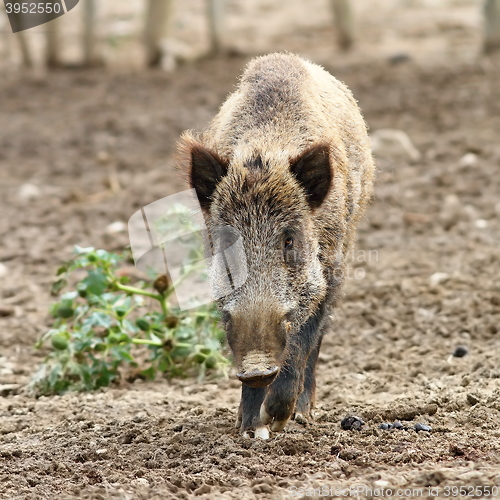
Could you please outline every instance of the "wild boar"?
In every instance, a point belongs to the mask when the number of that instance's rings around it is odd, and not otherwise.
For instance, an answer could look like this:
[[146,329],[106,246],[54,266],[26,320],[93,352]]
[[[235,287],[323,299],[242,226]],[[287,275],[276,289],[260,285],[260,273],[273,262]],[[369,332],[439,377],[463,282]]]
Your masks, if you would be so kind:
[[233,353],[239,379],[243,382],[241,399],[236,425],[245,436],[269,438],[269,429],[280,432],[293,415],[298,419],[310,418],[315,399],[315,368],[323,335],[340,297],[348,253],[353,243],[357,223],[371,197],[374,166],[366,125],[350,90],[321,67],[292,54],[276,53],[253,59],[247,66],[236,91],[229,96],[205,132],[197,135],[186,131],[180,139],[178,159],[198,197],[209,233],[215,227],[230,226],[240,234],[244,245],[248,275],[243,285],[218,300],[229,345]]

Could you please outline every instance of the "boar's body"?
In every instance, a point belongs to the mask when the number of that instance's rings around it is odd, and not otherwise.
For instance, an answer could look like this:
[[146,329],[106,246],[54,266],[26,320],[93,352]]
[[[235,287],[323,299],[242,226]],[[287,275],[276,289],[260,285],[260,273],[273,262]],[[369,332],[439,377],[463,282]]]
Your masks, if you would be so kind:
[[186,132],[180,142],[180,161],[197,193],[209,231],[216,226],[232,226],[242,236],[247,260],[248,276],[243,286],[219,301],[230,346],[234,355],[239,378],[244,382],[237,426],[245,433],[253,430],[257,436],[268,437],[267,423],[272,423],[272,430],[281,430],[294,412],[307,417],[314,403],[315,384],[314,371],[326,319],[331,314],[340,295],[347,255],[354,241],[356,224],[371,196],[374,165],[365,123],[349,89],[319,66],[291,54],[270,54],[253,60],[248,66],[236,91],[230,95],[206,131],[198,137]]

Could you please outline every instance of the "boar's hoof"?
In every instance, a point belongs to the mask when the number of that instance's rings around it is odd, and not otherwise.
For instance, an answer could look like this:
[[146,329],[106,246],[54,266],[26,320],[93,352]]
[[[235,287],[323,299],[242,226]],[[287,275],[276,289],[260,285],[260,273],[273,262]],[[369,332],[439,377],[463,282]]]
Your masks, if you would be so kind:
[[276,420],[268,413],[262,404],[260,411],[260,419],[262,423],[267,424],[272,422],[271,427],[272,432],[278,432],[283,430],[287,423],[289,418],[282,420]]
[[241,382],[250,387],[254,388],[258,388],[268,386],[275,378],[279,371],[279,367],[274,366],[265,370],[261,370],[255,369],[249,372],[241,372],[237,374],[237,376]]
[[[262,427],[256,428],[254,432],[254,438],[259,438],[265,440],[269,439],[269,431],[266,425]],[[246,431],[242,434],[243,437],[248,439],[253,437],[248,433],[250,432]]]

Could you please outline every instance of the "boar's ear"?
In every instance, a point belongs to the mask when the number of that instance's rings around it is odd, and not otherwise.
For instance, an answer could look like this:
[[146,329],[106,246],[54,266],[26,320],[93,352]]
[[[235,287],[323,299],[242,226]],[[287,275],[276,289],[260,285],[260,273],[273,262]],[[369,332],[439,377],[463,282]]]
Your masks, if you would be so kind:
[[191,187],[195,189],[200,204],[203,209],[208,209],[212,200],[212,196],[215,190],[217,185],[223,177],[227,174],[228,166],[228,162],[219,157],[217,154],[207,149],[200,144],[192,145],[190,156],[190,170],[189,174]]
[[291,160],[290,167],[292,173],[306,191],[309,206],[314,209],[319,207],[323,202],[329,190],[333,175],[329,156],[329,146],[326,144],[319,144],[308,148],[297,157]]

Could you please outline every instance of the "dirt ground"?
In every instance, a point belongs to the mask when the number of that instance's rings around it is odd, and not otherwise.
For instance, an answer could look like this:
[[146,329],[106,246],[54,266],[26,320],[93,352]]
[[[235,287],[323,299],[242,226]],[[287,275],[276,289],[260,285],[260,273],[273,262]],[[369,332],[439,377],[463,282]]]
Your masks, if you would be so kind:
[[[315,32],[301,26],[268,46],[299,51],[321,63],[352,88],[371,129],[390,128],[405,130],[422,155],[418,161],[379,157],[375,199],[361,227],[343,302],[334,327],[324,342],[318,370],[318,398],[314,424],[292,423],[268,441],[245,439],[234,429],[240,385],[232,373],[230,379],[137,382],[92,393],[33,399],[23,389],[43,355],[31,346],[48,327],[49,290],[56,268],[71,255],[73,244],[119,250],[129,244],[126,233],[108,234],[108,224],[127,220],[136,209],[185,187],[172,170],[171,156],[177,136],[187,128],[202,128],[218,108],[248,60],[247,56],[209,59],[182,66],[175,72],[60,71],[44,76],[10,72],[0,84],[0,498],[25,499],[309,498],[382,496],[386,498],[487,497],[487,487],[500,487],[500,86],[500,61],[476,57],[479,47],[475,1],[456,1],[449,17],[428,2],[405,1],[387,35],[383,28],[390,10],[363,11],[366,24],[361,45],[351,56],[338,53],[333,45],[333,34],[326,24]],[[432,426],[432,432],[378,429],[379,424],[399,419],[409,428],[418,422]],[[366,421],[361,431],[341,431],[340,422],[348,413],[361,416]],[[465,345],[470,353],[463,358],[449,357],[458,345]],[[447,488],[465,486],[464,495]]]

